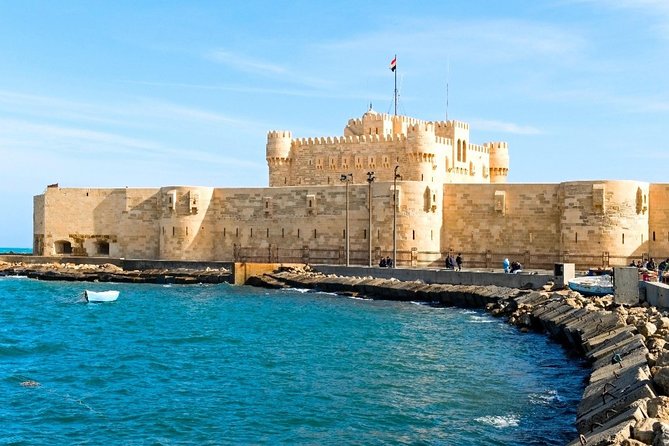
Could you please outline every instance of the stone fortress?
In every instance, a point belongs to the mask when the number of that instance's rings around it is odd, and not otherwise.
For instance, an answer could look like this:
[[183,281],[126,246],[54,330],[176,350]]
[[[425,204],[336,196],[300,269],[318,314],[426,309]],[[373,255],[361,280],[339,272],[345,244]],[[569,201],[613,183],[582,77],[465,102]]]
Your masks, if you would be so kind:
[[348,238],[350,264],[364,265],[377,263],[380,256],[393,256],[393,233],[396,228],[397,266],[442,266],[445,255],[462,252],[468,267],[499,268],[504,257],[519,261],[529,268],[552,268],[555,262],[574,262],[581,268],[629,264],[630,259],[669,257],[669,184],[651,184],[640,181],[581,181],[556,184],[508,184],[509,155],[505,142],[471,143],[468,124],[456,121],[429,122],[408,117],[376,113],[371,108],[359,119],[348,120],[343,136],[295,139],[289,131],[268,132],[266,151],[269,173],[269,188],[222,188],[175,186],[145,189],[131,188],[93,189],[48,187],[44,193],[34,197],[34,230],[33,251],[36,255],[91,256],[170,260],[326,263],[345,263]]

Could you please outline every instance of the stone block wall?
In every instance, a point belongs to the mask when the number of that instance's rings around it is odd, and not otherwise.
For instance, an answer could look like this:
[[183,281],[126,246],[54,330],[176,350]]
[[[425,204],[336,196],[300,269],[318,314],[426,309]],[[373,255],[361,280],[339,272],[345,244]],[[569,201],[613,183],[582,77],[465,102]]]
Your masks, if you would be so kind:
[[[558,205],[559,184],[535,184],[531,185],[507,184],[473,185],[454,185],[446,184],[443,189],[444,198],[443,227],[442,235],[443,239],[442,251],[482,252],[491,251],[490,264],[499,267],[505,257],[528,252],[535,256],[550,256],[552,260],[559,248],[560,232],[560,209]],[[526,259],[518,259],[524,263]]]
[[562,215],[561,222],[561,244],[563,253],[567,255],[577,255],[581,253],[590,253],[594,256],[600,255],[609,258],[610,265],[627,265],[629,258],[639,258],[648,251],[648,183],[632,181],[586,181],[562,183],[561,188]]
[[661,259],[665,259],[669,257],[669,184],[651,184],[649,192],[649,254],[656,259],[658,264]]
[[[48,188],[44,195],[35,197],[34,234],[35,252],[44,255],[73,255],[182,260],[241,260],[271,262],[276,261],[342,263],[345,255],[346,186],[340,182],[335,184],[293,187],[220,189],[182,186],[157,189],[70,189]],[[444,253],[466,252],[466,266],[498,267],[506,255],[534,267],[552,268],[554,262],[574,262],[578,267],[626,265],[631,257],[639,257],[649,252],[658,259],[669,254],[669,242],[662,242],[657,234],[669,234],[668,186],[629,181],[596,181],[555,184],[437,184],[417,181],[399,181],[396,214],[398,258],[403,259],[403,265],[414,264],[441,266]],[[372,187],[372,260],[375,265],[379,256],[393,253],[393,182],[373,182]],[[368,221],[368,184],[350,184],[349,189],[350,249],[359,264],[367,264],[369,244]],[[72,252],[58,252],[58,242],[69,242]],[[108,253],[100,252],[107,243]]]

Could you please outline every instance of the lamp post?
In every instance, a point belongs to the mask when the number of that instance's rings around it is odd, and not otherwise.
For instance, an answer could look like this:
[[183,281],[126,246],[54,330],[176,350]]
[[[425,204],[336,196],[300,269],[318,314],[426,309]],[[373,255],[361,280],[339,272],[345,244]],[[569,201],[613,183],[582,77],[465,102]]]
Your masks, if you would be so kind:
[[396,184],[398,179],[401,179],[401,175],[398,173],[399,165],[396,165],[394,169],[394,174],[393,197],[393,257],[392,262],[393,268],[397,268],[397,255],[396,224],[397,202],[397,189]]
[[345,182],[345,186],[346,190],[345,195],[346,195],[345,200],[346,204],[345,211],[345,239],[346,261],[346,267],[350,266],[350,249],[349,226],[349,184],[352,180],[353,174],[349,173],[350,174],[342,174],[340,177],[340,181]]
[[372,184],[375,179],[373,170],[367,173],[368,191],[368,210],[369,214],[368,221],[368,266],[371,267],[372,265]]

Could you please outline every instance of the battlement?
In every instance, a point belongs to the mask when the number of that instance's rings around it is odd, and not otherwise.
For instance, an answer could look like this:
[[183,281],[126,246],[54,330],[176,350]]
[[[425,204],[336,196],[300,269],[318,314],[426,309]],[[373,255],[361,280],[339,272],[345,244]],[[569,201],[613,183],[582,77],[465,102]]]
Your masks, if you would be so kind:
[[283,130],[275,130],[273,131],[269,131],[267,135],[268,140],[270,139],[287,138],[291,138],[292,140],[292,133],[291,131]]
[[417,124],[426,121],[411,117],[400,115],[392,115],[384,113],[368,113],[362,118],[355,118],[349,119],[347,125],[350,127],[358,127],[363,125],[363,120],[366,122],[398,122],[404,124],[408,126]]
[[407,133],[412,133],[416,132],[425,133],[434,133],[434,126],[432,122],[423,121],[407,126]]
[[508,151],[508,143],[506,142],[487,142],[489,143],[484,143],[484,146],[489,148],[490,149],[507,149]]
[[317,146],[328,145],[354,144],[363,143],[385,143],[402,142],[407,140],[406,135],[397,134],[391,135],[379,135],[373,134],[371,135],[350,136],[332,137],[320,137],[299,138],[292,140],[292,146],[297,147]]

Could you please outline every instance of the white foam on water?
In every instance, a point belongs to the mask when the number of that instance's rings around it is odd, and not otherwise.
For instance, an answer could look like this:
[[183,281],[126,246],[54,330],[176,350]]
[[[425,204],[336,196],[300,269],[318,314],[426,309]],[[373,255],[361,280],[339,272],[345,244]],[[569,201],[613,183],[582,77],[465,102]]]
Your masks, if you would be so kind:
[[475,418],[477,422],[499,428],[515,427],[519,425],[519,416],[512,414],[504,416],[487,416]]
[[372,300],[370,299],[369,299],[361,297],[349,295],[344,295],[341,297],[349,298],[347,299],[360,300]]
[[529,397],[530,403],[537,405],[549,405],[556,402],[561,402],[562,398],[558,394],[557,390],[549,390],[543,393],[538,393],[530,394]]
[[287,288],[284,290],[291,291],[302,293],[306,293],[312,291],[311,289],[301,288]]
[[474,323],[491,323],[495,322],[495,320],[488,318],[490,317],[478,316],[470,316],[469,322]]
[[5,280],[22,279],[28,279],[28,276],[18,275],[10,275],[6,276],[0,276],[0,280]]

